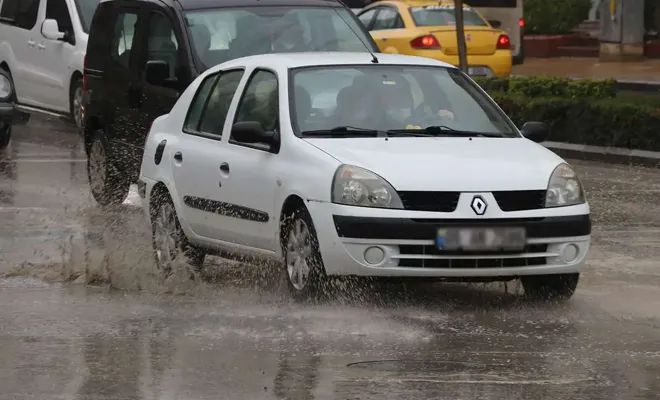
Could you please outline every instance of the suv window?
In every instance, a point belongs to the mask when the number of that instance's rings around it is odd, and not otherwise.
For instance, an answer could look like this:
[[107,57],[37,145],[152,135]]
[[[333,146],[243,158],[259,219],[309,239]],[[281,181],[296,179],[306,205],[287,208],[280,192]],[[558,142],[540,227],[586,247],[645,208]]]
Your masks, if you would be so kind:
[[147,61],[165,61],[170,68],[169,79],[173,79],[177,77],[177,72],[181,63],[178,50],[179,46],[174,30],[173,26],[169,18],[160,13],[155,12],[150,15],[149,30],[147,48]]
[[122,13],[117,16],[117,19],[115,25],[111,53],[113,58],[120,64],[128,68],[129,67],[130,55],[135,35],[135,28],[137,21],[137,14],[133,13]]
[[2,3],[2,7],[0,10],[0,21],[11,23],[20,28],[29,30],[33,29],[36,24],[40,2],[40,0],[4,0]]
[[279,123],[278,81],[275,74],[269,71],[258,70],[250,79],[242,97],[236,115],[235,122],[254,121],[260,122],[264,130],[269,131],[278,131]]
[[57,21],[60,32],[73,32],[73,28],[71,19],[67,4],[65,0],[47,0],[46,15],[46,19],[53,19]]
[[378,51],[372,41],[352,12],[344,8],[324,7],[261,6],[257,7],[226,8],[186,12],[186,19],[196,54],[205,67],[216,65],[228,60],[245,56],[269,53],[313,51],[348,51],[365,52],[365,44],[374,51]]
[[235,70],[222,73],[216,83],[205,107],[202,117],[200,128],[200,132],[209,133],[221,137],[224,126],[230,105],[244,73],[244,70]]

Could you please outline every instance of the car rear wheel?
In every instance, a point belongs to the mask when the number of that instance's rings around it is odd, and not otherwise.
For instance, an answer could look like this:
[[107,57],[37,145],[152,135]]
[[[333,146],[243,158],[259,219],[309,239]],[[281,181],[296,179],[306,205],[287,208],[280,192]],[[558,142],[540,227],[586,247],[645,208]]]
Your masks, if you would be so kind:
[[288,289],[295,300],[319,300],[327,288],[327,279],[319,248],[318,238],[310,214],[304,207],[299,207],[283,221],[283,251],[287,284]]
[[112,154],[112,150],[105,134],[101,131],[97,131],[94,135],[89,149],[87,166],[89,183],[91,192],[94,198],[101,206],[118,205],[122,203],[126,198],[128,194],[130,186],[130,182],[125,173],[118,168]]
[[10,142],[11,138],[11,125],[7,125],[0,123],[0,149],[4,149],[7,148]]
[[84,127],[83,112],[83,91],[82,78],[77,77],[72,84],[70,94],[70,111],[71,117],[75,124],[77,129],[81,131]]
[[205,257],[205,252],[191,244],[188,240],[180,225],[173,202],[167,194],[159,193],[153,201],[153,206],[151,207],[152,231],[152,237],[155,261],[158,269],[165,278],[171,275],[177,262],[181,262],[188,270],[193,279],[202,269]]
[[527,297],[548,300],[561,300],[568,299],[572,297],[577,287],[580,275],[577,273],[572,274],[562,274],[550,275],[530,276],[522,277],[521,281]]

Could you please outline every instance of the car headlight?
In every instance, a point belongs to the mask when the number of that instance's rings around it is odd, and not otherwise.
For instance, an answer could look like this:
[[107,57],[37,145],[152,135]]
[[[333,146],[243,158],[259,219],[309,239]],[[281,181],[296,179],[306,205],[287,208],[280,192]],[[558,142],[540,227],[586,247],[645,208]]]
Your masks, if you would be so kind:
[[9,98],[11,95],[13,91],[12,84],[8,77],[3,74],[0,74],[0,99],[4,100]]
[[392,186],[383,178],[372,172],[362,168],[350,165],[342,165],[337,170],[333,179],[331,199],[333,203],[357,206],[383,208],[388,208],[403,209],[403,205],[399,196]]
[[549,181],[545,204],[546,207],[561,207],[585,203],[585,195],[581,183],[572,168],[567,164],[564,163],[557,166],[553,172]]

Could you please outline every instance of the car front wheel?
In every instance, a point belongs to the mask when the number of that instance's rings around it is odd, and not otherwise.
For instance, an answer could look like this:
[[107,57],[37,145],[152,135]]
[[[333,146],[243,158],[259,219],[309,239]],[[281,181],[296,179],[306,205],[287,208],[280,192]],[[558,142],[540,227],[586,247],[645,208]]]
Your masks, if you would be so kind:
[[286,270],[287,285],[290,293],[295,300],[318,300],[327,288],[325,286],[327,279],[319,248],[318,238],[310,215],[304,207],[300,207],[283,221],[283,251]]
[[521,278],[522,283],[525,293],[528,297],[547,300],[561,300],[568,299],[572,297],[577,287],[579,279],[579,273],[572,274],[541,275],[537,276],[527,276]]
[[117,205],[122,204],[128,195],[130,185],[130,181],[117,165],[112,156],[112,150],[109,142],[105,134],[101,131],[97,131],[94,135],[89,150],[87,167],[88,171],[88,176],[91,192],[95,200],[102,206]]
[[192,278],[202,270],[205,257],[205,253],[202,249],[198,249],[189,242],[181,226],[173,203],[171,199],[168,195],[160,193],[156,195],[151,208],[152,230],[152,236],[155,261],[159,270],[164,277],[170,276],[174,271],[175,263],[180,262],[186,267]]

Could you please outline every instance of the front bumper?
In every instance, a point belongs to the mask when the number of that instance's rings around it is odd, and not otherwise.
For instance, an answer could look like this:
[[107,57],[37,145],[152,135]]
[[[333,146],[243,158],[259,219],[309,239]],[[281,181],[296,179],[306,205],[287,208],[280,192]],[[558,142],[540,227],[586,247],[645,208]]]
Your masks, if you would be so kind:
[[6,103],[0,103],[0,123],[4,125],[23,125],[27,122],[29,118],[29,114],[22,111],[15,107],[13,103],[8,102]]
[[[404,218],[386,215],[398,214],[396,210],[381,210],[384,216],[373,216],[373,210],[368,210],[368,215],[355,215],[355,208],[320,202],[308,202],[308,208],[313,219],[319,240],[321,253],[327,273],[333,275],[421,277],[456,278],[494,278],[579,272],[584,265],[590,244],[591,222],[589,213],[562,216],[552,215],[518,218],[460,219],[438,218]],[[435,235],[439,227],[470,226],[524,226],[527,231],[527,245],[525,251],[518,253],[477,253],[445,252],[435,247]],[[377,247],[384,255],[381,261],[374,263],[367,262],[365,254],[370,247]]]

